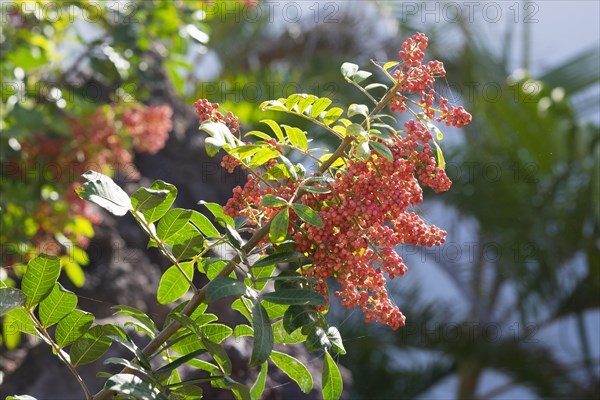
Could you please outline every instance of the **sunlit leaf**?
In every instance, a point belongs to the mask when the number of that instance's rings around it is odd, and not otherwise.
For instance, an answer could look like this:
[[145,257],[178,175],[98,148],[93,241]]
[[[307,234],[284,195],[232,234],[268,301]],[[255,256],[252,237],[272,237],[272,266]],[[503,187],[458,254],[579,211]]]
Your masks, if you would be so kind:
[[59,258],[55,256],[40,254],[28,263],[27,269],[22,281],[22,290],[27,297],[26,306],[31,308],[36,305],[44,298],[49,295],[60,274],[61,268]]
[[69,354],[71,361],[75,366],[91,363],[101,357],[109,348],[112,342],[108,335],[114,333],[113,328],[107,325],[99,325],[91,327],[85,334],[74,342],[70,349]]
[[320,99],[316,100],[312,106],[311,113],[312,118],[316,118],[328,107],[332,104],[331,100],[327,98],[318,98]]
[[269,119],[267,119],[259,121],[266,124],[272,129],[280,143],[285,143],[285,138],[281,129],[281,128],[277,122],[273,120]]
[[323,118],[323,120],[324,124],[328,126],[334,122],[342,115],[343,111],[344,110],[338,107],[333,107],[326,112]]
[[61,347],[64,347],[78,339],[87,331],[92,324],[94,320],[93,314],[76,309],[59,321],[57,326],[55,336],[57,344]]
[[71,292],[66,290],[58,283],[56,283],[51,292],[39,305],[39,311],[40,321],[44,327],[48,327],[60,321],[64,317],[73,311],[77,304],[77,296]]
[[297,359],[289,355],[277,351],[273,351],[270,357],[274,364],[280,369],[289,377],[297,383],[299,387],[303,392],[308,394],[313,389],[313,379],[308,369]]
[[89,181],[76,190],[79,197],[94,203],[104,208],[115,215],[120,216],[124,215],[129,211],[133,210],[130,198],[112,179],[105,175],[94,171],[89,171],[81,175]]
[[343,76],[347,78],[351,78],[359,69],[358,65],[357,65],[353,63],[346,62],[342,64],[341,68],[341,72]]
[[259,400],[264,390],[265,386],[268,369],[268,364],[266,361],[261,364],[261,368],[259,373],[255,382],[252,386],[250,390],[251,400]]
[[335,400],[340,398],[343,390],[343,382],[338,367],[328,352],[325,352],[325,360],[323,364],[322,375],[322,394],[324,400]]
[[183,275],[179,268],[175,265],[171,266],[162,276],[159,285],[157,293],[157,301],[161,304],[168,304],[182,297],[188,290],[190,286],[189,282],[193,279],[194,269],[194,261],[189,261],[187,262],[180,262],[179,265],[184,272],[186,276]]
[[285,208],[276,214],[271,221],[269,233],[269,239],[273,244],[277,245],[283,242],[288,234],[289,218],[289,209]]

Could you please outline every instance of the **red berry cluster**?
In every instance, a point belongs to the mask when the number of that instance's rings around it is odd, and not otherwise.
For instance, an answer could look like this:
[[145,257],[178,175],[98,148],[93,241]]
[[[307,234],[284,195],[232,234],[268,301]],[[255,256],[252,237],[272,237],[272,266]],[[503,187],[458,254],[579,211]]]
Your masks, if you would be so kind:
[[427,226],[420,217],[407,209],[422,202],[422,190],[420,184],[431,187],[438,192],[450,188],[450,182],[443,170],[437,167],[428,143],[432,137],[423,125],[412,122],[406,123],[407,135],[394,137],[388,145],[393,155],[393,162],[373,153],[368,161],[350,161],[345,174],[338,172],[335,180],[327,186],[332,192],[304,198],[305,204],[320,210],[319,214],[324,223],[323,229],[309,225],[304,226],[305,232],[297,232],[294,237],[298,250],[313,260],[313,264],[304,270],[305,274],[310,275],[323,283],[330,277],[335,277],[343,289],[335,294],[347,308],[360,307],[366,315],[366,322],[377,321],[396,329],[404,325],[404,315],[392,304],[385,287],[387,274],[390,279],[404,274],[407,268],[394,248],[400,244],[436,246],[444,242],[446,233],[435,226]]
[[165,143],[172,128],[171,118],[172,116],[172,109],[166,105],[154,107],[143,107],[138,105],[132,108],[126,109],[123,113],[121,121],[130,134],[133,139],[136,151],[154,154],[164,147]]
[[428,117],[433,119],[436,112],[442,114],[435,119],[439,122],[445,120],[447,126],[461,127],[469,123],[473,117],[461,107],[447,107],[448,100],[440,96],[438,101],[440,109],[434,110],[435,92],[432,88],[426,93],[427,89],[432,87],[436,77],[446,75],[443,63],[439,61],[429,61],[426,65],[422,65],[425,50],[428,43],[427,37],[421,33],[417,33],[405,41],[399,54],[402,60],[399,68],[394,71],[393,77],[398,83],[398,93],[389,105],[392,112],[403,113],[407,108],[407,99],[401,92],[420,93],[420,105]]
[[[336,171],[330,182],[320,184],[325,193],[307,193],[300,201],[317,211],[323,223],[322,227],[304,223],[290,211],[290,231],[298,250],[313,262],[301,268],[303,273],[317,280],[317,290],[327,294],[327,279],[334,277],[343,288],[335,293],[345,307],[361,307],[367,322],[376,321],[396,329],[404,325],[405,318],[389,297],[386,287],[387,280],[403,275],[408,269],[395,249],[400,244],[427,246],[438,246],[445,241],[446,232],[434,226],[428,225],[410,209],[423,201],[423,187],[431,187],[436,193],[448,190],[452,184],[444,170],[439,167],[432,150],[433,140],[426,118],[405,122],[403,132],[386,141],[375,139],[388,147],[392,155],[391,160],[374,151],[367,160],[349,159],[344,167]],[[420,93],[421,99],[419,105],[432,121],[437,113],[442,114],[435,120],[459,127],[471,121],[471,116],[461,107],[448,107],[446,99],[440,97],[438,101],[440,109],[434,109],[436,92],[430,88],[436,76],[445,75],[443,64],[435,60],[422,66],[427,40],[424,34],[416,34],[404,43],[400,56],[404,64],[394,74],[398,82],[398,94],[390,103],[391,111],[402,112],[407,109],[408,99],[404,93]],[[272,194],[288,200],[295,194],[298,183],[287,179],[280,180],[275,187],[267,186],[258,174],[250,177],[244,188],[237,187],[224,209],[231,217],[245,215],[257,226],[273,217],[279,208],[275,207],[259,207],[266,194]],[[203,102],[201,110],[207,113],[209,103]],[[223,164],[230,167],[233,163],[228,159]]]
[[196,112],[200,118],[200,123],[207,121],[220,122],[228,126],[232,134],[236,133],[239,129],[239,119],[231,112],[229,112],[225,115],[218,111],[219,105],[218,103],[211,103],[206,99],[198,99],[194,104]]
[[[53,137],[45,133],[35,133],[22,141],[18,158],[10,159],[11,177],[30,187],[50,187],[61,196],[57,199],[40,199],[29,204],[32,208],[29,212],[36,217],[37,231],[27,238],[35,247],[45,243],[56,243],[55,248],[60,249],[54,238],[57,233],[63,233],[72,241],[82,247],[86,246],[88,239],[85,235],[75,233],[70,228],[75,218],[83,217],[93,224],[99,223],[101,219],[88,202],[79,198],[75,192],[80,175],[91,169],[111,175],[116,170],[125,169],[133,178],[137,173],[133,165],[132,144],[136,151],[154,153],[163,147],[171,129],[171,108],[167,106],[149,107],[138,105],[126,109],[121,112],[120,108],[107,105],[97,109],[93,114],[82,117],[67,117],[66,122],[72,131],[69,137]],[[44,171],[32,180],[27,171]]]

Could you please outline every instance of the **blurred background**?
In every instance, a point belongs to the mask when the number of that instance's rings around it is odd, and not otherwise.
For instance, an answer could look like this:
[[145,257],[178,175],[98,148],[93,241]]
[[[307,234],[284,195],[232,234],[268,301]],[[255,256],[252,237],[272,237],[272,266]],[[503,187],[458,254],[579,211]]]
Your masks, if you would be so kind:
[[[431,223],[449,231],[446,245],[436,249],[401,248],[410,272],[387,287],[407,319],[407,326],[395,332],[385,327],[363,324],[362,313],[337,307],[334,299],[327,320],[340,328],[349,353],[338,360],[345,369],[345,399],[476,399],[597,398],[600,386],[600,5],[591,1],[408,2],[404,1],[142,1],[1,1],[1,65],[1,279],[9,284],[17,282],[26,261],[39,251],[61,254],[65,271],[60,282],[85,297],[79,307],[109,319],[112,305],[128,303],[160,319],[166,312],[155,302],[153,290],[166,266],[158,254],[146,251],[144,237],[132,220],[114,218],[77,200],[71,191],[81,172],[93,167],[111,175],[130,192],[159,178],[178,186],[178,207],[196,208],[198,200],[224,202],[243,176],[225,174],[217,159],[207,158],[192,103],[204,97],[237,114],[245,130],[260,129],[259,121],[270,116],[256,108],[262,101],[299,93],[311,93],[345,105],[366,100],[343,79],[338,68],[347,60],[375,73],[369,60],[395,60],[402,41],[419,30],[429,36],[428,58],[444,61],[448,75],[436,83],[438,93],[473,113],[473,123],[462,130],[445,129],[444,148],[452,189],[441,195],[428,194],[419,212]],[[5,319],[2,332],[0,393],[30,393],[41,399],[77,398],[77,388],[46,347],[13,332]],[[266,398],[297,398],[283,377],[273,376],[267,387]],[[329,140],[312,127],[293,120],[325,144]],[[102,366],[92,365],[81,372],[92,380]]]

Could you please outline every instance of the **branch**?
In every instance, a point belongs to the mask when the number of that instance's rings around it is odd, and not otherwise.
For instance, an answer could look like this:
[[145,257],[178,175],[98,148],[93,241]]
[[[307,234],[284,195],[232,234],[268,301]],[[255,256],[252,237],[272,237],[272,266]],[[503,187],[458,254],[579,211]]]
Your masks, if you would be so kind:
[[[148,356],[156,352],[182,325],[176,321],[171,321],[143,350],[143,354]],[[333,163],[339,158],[343,156],[346,150],[354,141],[354,137],[346,137],[329,159],[323,162],[319,169],[313,176],[319,176],[326,172]],[[262,240],[268,235],[271,224],[271,219],[251,236],[251,238],[242,247],[242,253],[248,253]],[[205,301],[207,284],[200,289],[196,291],[190,300],[182,311],[183,315],[189,316]],[[372,116],[379,114],[383,109],[395,95],[398,89],[398,84],[388,91],[379,103],[373,110],[363,124],[366,125]],[[226,277],[234,270],[236,265],[241,262],[241,256],[237,255],[219,272],[218,277]],[[94,395],[93,400],[105,400],[117,393],[113,391],[104,389]],[[119,373],[132,373],[136,371],[129,368],[125,368]],[[298,190],[298,200],[307,193],[303,190]]]

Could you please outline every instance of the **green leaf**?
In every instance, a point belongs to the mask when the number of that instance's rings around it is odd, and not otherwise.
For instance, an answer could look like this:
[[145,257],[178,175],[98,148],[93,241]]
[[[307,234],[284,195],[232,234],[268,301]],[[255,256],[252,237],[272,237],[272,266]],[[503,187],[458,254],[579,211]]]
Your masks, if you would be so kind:
[[206,287],[206,301],[209,303],[221,298],[231,296],[240,296],[246,293],[246,285],[238,280],[226,277],[217,277],[209,282]]
[[373,149],[375,151],[380,155],[390,162],[394,162],[394,158],[393,155],[391,151],[386,145],[376,141],[369,141],[369,144]]
[[310,307],[301,305],[291,305],[286,311],[283,317],[283,326],[285,330],[288,334],[291,334],[299,328],[315,323],[317,320],[316,314],[317,312],[314,307]]
[[128,395],[141,400],[167,400],[166,396],[162,394],[159,390],[149,383],[134,375],[130,374],[123,374],[114,375],[107,380],[104,386],[104,389],[116,392],[120,394]]
[[157,228],[157,235],[161,240],[166,241],[173,236],[182,229],[183,229],[190,219],[192,214],[190,210],[176,208],[169,211],[161,218]]
[[268,364],[266,361],[261,364],[261,368],[259,373],[255,382],[252,386],[250,390],[251,400],[259,400],[264,390],[268,371]]
[[6,400],[38,400],[34,397],[29,395],[16,395],[14,396],[10,396],[6,397]]
[[278,151],[272,148],[263,148],[255,154],[249,164],[250,169],[256,168],[264,164],[268,161],[279,156],[280,154]]
[[162,276],[159,285],[157,293],[157,299],[160,304],[168,304],[182,297],[188,290],[190,286],[189,281],[193,280],[194,268],[194,261],[178,263],[183,270],[188,278],[187,280],[176,265],[171,266]]
[[69,352],[71,362],[76,366],[90,363],[101,357],[109,348],[112,342],[108,335],[114,333],[113,327],[109,325],[96,325],[87,330],[87,332],[73,343]]
[[274,216],[271,222],[269,233],[269,239],[273,244],[277,245],[282,243],[285,239],[288,233],[289,219],[289,209],[285,208],[278,213]]
[[288,158],[282,155],[278,155],[280,160],[283,165],[275,165],[275,167],[278,167],[283,166],[284,170],[284,175],[290,178],[294,181],[297,181],[298,177],[297,173],[295,168],[289,160]]
[[253,319],[252,323],[254,331],[254,340],[250,362],[250,367],[258,366],[267,360],[273,348],[274,341],[272,328],[270,320],[266,310],[260,302],[257,302],[252,309]]
[[300,253],[296,252],[283,252],[281,253],[275,253],[264,257],[256,261],[253,265],[253,267],[259,267],[280,264],[280,263],[293,262],[304,256]]
[[324,329],[320,326],[316,326],[311,329],[307,336],[306,341],[306,346],[308,351],[312,353],[318,352],[322,350],[326,350],[330,348],[331,344]]
[[[151,208],[146,209],[142,211],[142,215],[143,214],[147,222],[152,223],[162,218],[172,205],[175,200],[177,196],[177,188],[173,185],[165,182],[161,180],[157,180],[152,183],[149,189],[162,192],[165,191],[168,193],[162,199],[159,204]],[[132,205],[134,200],[132,195]]]
[[285,102],[287,110],[292,110],[297,104],[301,98],[301,95],[299,94],[293,94],[289,96],[288,97]]
[[155,207],[159,205],[166,197],[170,192],[167,190],[162,190],[152,189],[141,187],[132,194],[131,199],[131,203],[135,211],[142,211],[150,209]]
[[128,316],[136,320],[134,324],[135,326],[140,328],[148,334],[153,339],[157,331],[156,325],[153,320],[141,311],[129,306],[123,305],[117,305],[110,308],[117,310],[113,315],[121,315]]
[[[148,374],[148,371],[138,364],[127,359],[119,357],[109,357],[102,362],[106,365],[112,364],[121,365],[132,370],[134,370],[146,375]],[[112,376],[112,374],[108,374],[108,377]]]
[[346,78],[350,78],[355,74],[357,73],[359,69],[358,65],[357,65],[353,63],[346,62],[344,63],[343,63],[341,67],[341,71],[342,75]]
[[219,344],[215,343],[210,340],[205,338],[201,338],[201,341],[204,346],[211,354],[213,358],[219,365],[227,375],[231,374],[232,366],[231,360],[223,348]]
[[201,332],[210,340],[215,343],[220,343],[228,337],[234,332],[230,327],[223,324],[210,324],[206,324],[201,327]]
[[228,127],[224,124],[220,122],[205,121],[201,124],[199,129],[204,131],[211,136],[205,139],[206,150],[207,154],[211,157],[215,156],[217,153],[223,146],[228,145],[234,149],[237,145],[236,138],[232,134]]
[[169,363],[161,367],[155,371],[155,374],[158,375],[169,373],[179,367],[187,363],[188,361],[193,359],[199,355],[206,353],[206,349],[199,349],[195,351],[180,357]]
[[396,61],[391,61],[384,64],[383,69],[386,70],[390,68],[395,67],[400,63]]
[[235,338],[250,336],[254,337],[254,330],[249,325],[245,324],[239,324],[241,325],[237,325],[234,329],[234,334]]
[[315,101],[312,107],[311,111],[311,115],[313,118],[317,118],[328,106],[332,104],[332,101],[328,98],[320,98],[316,101]]
[[251,396],[248,388],[244,385],[234,380],[229,376],[225,375],[223,381],[222,380],[223,387],[229,389],[237,400],[251,400]]
[[262,304],[271,320],[280,318],[284,315],[285,311],[288,307],[287,305],[278,304],[267,301],[263,301]]
[[128,336],[120,327],[113,326],[114,330],[119,334],[107,335],[107,337],[111,340],[120,344],[128,350],[136,357],[136,361],[144,370],[148,371],[152,369],[149,362],[148,358],[144,355],[142,351]]
[[312,95],[303,94],[301,99],[298,103],[298,113],[302,114],[308,107],[314,103],[317,98],[316,96]]
[[190,221],[195,227],[207,237],[219,238],[221,235],[220,233],[207,217],[197,211],[192,210]]
[[365,117],[365,118],[368,117],[369,111],[367,106],[362,104],[353,104],[349,107],[347,115],[350,117],[357,115],[361,115]]
[[321,218],[313,209],[308,206],[301,204],[292,204],[292,207],[295,213],[304,221],[312,225],[322,228],[323,226],[323,222]]
[[278,304],[291,305],[327,305],[325,298],[321,294],[311,290],[299,289],[287,289],[274,292],[265,293],[260,296],[265,300]]
[[332,346],[333,350],[340,354],[346,354],[346,351],[343,345],[343,343],[340,332],[337,328],[332,326],[327,331],[327,336]]
[[172,255],[178,260],[189,259],[201,253],[204,248],[205,241],[203,236],[194,228],[188,225],[189,229],[183,229],[176,234],[174,238],[167,242],[172,246]]
[[308,369],[297,359],[289,355],[277,351],[273,351],[270,357],[274,364],[280,369],[289,377],[297,383],[299,387],[303,392],[308,394],[312,390],[313,384],[313,379]]
[[324,400],[330,400],[339,399],[341,396],[343,388],[343,382],[338,367],[328,352],[325,352],[325,362],[323,363],[322,378],[322,394]]
[[76,190],[77,194],[83,199],[94,203],[104,208],[113,214],[119,216],[125,215],[129,211],[133,210],[130,198],[119,186],[115,184],[113,180],[107,176],[94,171],[88,171],[82,175],[88,182],[84,183],[81,187]]
[[64,317],[70,313],[75,309],[78,300],[76,295],[65,289],[58,283],[56,283],[50,294],[39,304],[39,311],[40,321],[45,328],[49,327],[58,322]]
[[216,203],[206,202],[201,200],[197,203],[203,205],[214,215],[216,221],[220,220],[225,221],[227,225],[231,226],[235,226],[233,218],[224,213],[222,206]]
[[356,137],[361,142],[367,141],[369,137],[369,136],[368,132],[359,124],[353,123],[346,128],[346,135],[352,137]]
[[34,336],[39,336],[35,328],[35,325],[28,313],[24,308],[18,307],[6,313],[4,322],[3,327],[5,335],[12,335],[18,332],[22,332],[30,334]]
[[251,309],[252,305],[251,301],[248,299],[244,297],[240,297],[233,302],[231,306],[232,309],[237,311],[244,315],[249,322],[252,320],[252,316],[248,310]]
[[441,149],[437,142],[433,141],[436,147],[438,163],[438,167],[442,169],[445,169],[445,160]]
[[337,107],[332,107],[334,108],[329,109],[324,116],[323,119],[324,124],[328,126],[334,122],[342,115],[343,111],[341,108]]
[[[251,156],[261,149],[261,146],[255,145],[244,145],[235,148],[229,151],[229,154],[238,156],[238,158],[243,160]],[[271,138],[268,135],[264,135],[269,139]]]
[[[262,267],[252,267],[252,275],[255,280],[255,287],[258,291],[262,290],[267,283],[267,279],[271,277],[276,267],[275,265],[269,265]],[[247,286],[251,286],[252,282],[250,278],[246,278],[244,282]]]
[[50,293],[60,274],[61,268],[59,258],[55,256],[40,254],[28,263],[27,269],[22,281],[22,290],[27,297],[26,306],[30,308],[36,305]]
[[59,322],[56,329],[55,336],[57,344],[62,348],[75,341],[85,334],[94,321],[94,315],[90,313],[75,309],[62,319]]
[[373,83],[368,85],[364,89],[368,91],[376,88],[383,88],[386,90],[389,88],[385,85],[381,83]]
[[241,250],[243,244],[243,240],[240,234],[232,227],[228,225],[225,225],[226,231],[226,236],[228,244],[230,244],[234,249]]
[[266,124],[272,129],[280,143],[285,143],[285,138],[281,129],[281,128],[277,122],[273,120],[269,119],[267,119],[259,121]]
[[354,148],[356,157],[361,160],[365,161],[369,159],[371,154],[370,145],[369,147],[369,142],[365,141],[365,142],[358,143]]
[[251,132],[247,132],[244,136],[255,136],[261,139],[266,140],[271,140],[272,138],[272,137],[265,133],[260,131],[249,131]]
[[278,100],[272,100],[266,101],[264,102],[259,105],[259,109],[264,111],[268,110],[277,111],[283,111],[287,112],[288,111],[284,104],[280,101],[280,100],[284,100],[282,99]]
[[274,339],[275,343],[282,344],[292,344],[305,342],[307,338],[300,329],[296,330],[290,334],[286,332],[283,324],[283,320],[279,320],[273,324],[273,329]]
[[0,288],[0,316],[4,315],[8,312],[26,303],[27,297],[21,290],[13,288],[8,287]]
[[275,196],[271,194],[266,194],[263,198],[260,204],[260,207],[268,206],[271,207],[278,207],[287,205],[287,201],[284,199],[280,197]]
[[359,83],[370,77],[372,74],[371,72],[365,71],[359,70],[361,71],[357,71],[352,77],[352,80],[357,83]]
[[169,400],[200,400],[203,396],[203,392],[202,388],[195,386],[183,386],[178,388],[171,391],[170,393]]
[[292,127],[287,125],[281,125],[285,130],[290,142],[293,146],[297,147],[305,151],[308,149],[308,142],[306,137],[306,133],[300,129],[296,127]]

